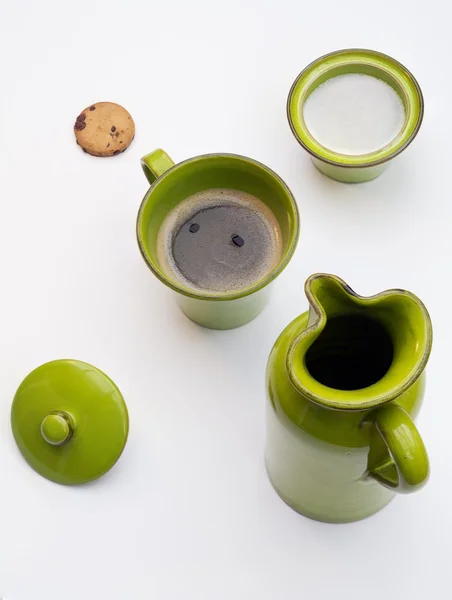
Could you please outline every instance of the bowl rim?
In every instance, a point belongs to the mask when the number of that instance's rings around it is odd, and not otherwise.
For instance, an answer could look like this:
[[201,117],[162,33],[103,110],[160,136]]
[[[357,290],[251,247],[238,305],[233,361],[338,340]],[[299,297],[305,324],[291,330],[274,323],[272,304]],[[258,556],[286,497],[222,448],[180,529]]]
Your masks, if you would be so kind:
[[[388,55],[375,50],[359,48],[349,48],[334,51],[323,55],[310,63],[301,71],[292,84],[287,98],[286,111],[289,125],[294,136],[302,147],[314,158],[328,164],[348,169],[355,169],[371,167],[383,164],[394,158],[409,146],[416,136],[422,124],[424,113],[424,100],[421,88],[418,82],[411,72],[400,62]],[[309,89],[317,79],[329,71],[334,71],[338,66],[353,65],[369,66],[376,71],[380,70],[386,77],[394,80],[408,107],[407,114],[413,107],[407,91],[406,79],[411,85],[410,91],[415,94],[419,104],[418,114],[413,128],[410,134],[406,136],[408,113],[403,127],[397,136],[386,146],[370,153],[359,155],[349,155],[333,151],[322,146],[309,132],[302,118],[299,123],[294,123],[294,94],[302,95],[302,104],[306,101]],[[316,67],[320,68],[327,63],[331,63],[308,80],[305,86],[301,80]],[[375,154],[380,154],[384,148],[393,145],[395,141],[406,137],[402,143],[396,144],[393,150],[386,151],[384,155],[378,158],[373,158]],[[400,73],[401,77],[397,78],[385,69],[378,61],[383,61],[389,63],[396,73]],[[320,148],[324,148],[329,157],[312,147],[308,142],[311,138]],[[359,56],[367,56],[370,62],[359,60]],[[349,61],[338,60],[348,56],[350,57]],[[299,103],[296,108],[299,112]],[[332,74],[331,79],[336,75]],[[337,63],[333,60],[337,58]]]

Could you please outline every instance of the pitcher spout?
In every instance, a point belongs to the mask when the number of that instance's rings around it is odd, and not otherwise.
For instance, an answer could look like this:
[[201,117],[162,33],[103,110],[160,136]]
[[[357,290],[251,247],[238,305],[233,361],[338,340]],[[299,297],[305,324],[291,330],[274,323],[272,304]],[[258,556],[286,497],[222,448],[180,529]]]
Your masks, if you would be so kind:
[[303,394],[315,403],[331,408],[343,410],[364,410],[388,403],[408,389],[422,373],[428,360],[432,342],[432,328],[429,315],[423,303],[413,293],[398,289],[388,290],[371,297],[358,296],[340,277],[326,274],[314,274],[306,281],[305,291],[310,305],[308,327],[292,342],[287,355],[287,370],[292,384]]

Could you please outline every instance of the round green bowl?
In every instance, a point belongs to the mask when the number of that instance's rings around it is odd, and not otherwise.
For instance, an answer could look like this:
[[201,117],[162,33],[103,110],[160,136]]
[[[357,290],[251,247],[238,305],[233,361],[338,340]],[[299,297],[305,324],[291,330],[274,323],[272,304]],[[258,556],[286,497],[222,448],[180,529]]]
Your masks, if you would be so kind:
[[[381,174],[387,167],[390,161],[398,155],[413,141],[422,123],[424,110],[424,102],[422,92],[418,83],[412,74],[400,63],[389,56],[379,52],[365,49],[346,49],[330,53],[319,58],[306,67],[297,77],[290,90],[287,103],[287,115],[292,132],[298,141],[311,156],[315,166],[324,174],[338,181],[356,183],[372,180]],[[389,144],[371,153],[355,155],[342,154],[329,149],[318,142],[310,133],[304,120],[302,108],[310,94],[319,86],[331,78],[350,73],[357,73],[372,76],[382,80],[391,86],[401,99],[405,110],[405,122],[400,132]]]

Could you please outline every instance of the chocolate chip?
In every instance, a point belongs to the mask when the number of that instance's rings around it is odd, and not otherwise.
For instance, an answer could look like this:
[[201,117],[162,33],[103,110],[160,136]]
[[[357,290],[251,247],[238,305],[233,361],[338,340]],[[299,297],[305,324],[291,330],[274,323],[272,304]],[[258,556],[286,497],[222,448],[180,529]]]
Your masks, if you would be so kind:
[[194,223],[190,225],[189,230],[191,233],[195,233],[200,230],[200,225],[198,223]]
[[109,142],[107,145],[107,149],[110,145],[110,144]]
[[113,153],[113,155],[116,155],[120,153],[120,150],[115,150]]
[[245,242],[243,238],[242,237],[238,235],[234,235],[232,238],[232,240],[233,244],[239,247],[241,247],[243,246]]
[[118,143],[122,144],[124,142],[122,140]]
[[76,131],[80,131],[84,129],[86,126],[85,119],[86,121],[86,115],[83,113],[81,113],[77,118],[75,123],[74,128]]
[[114,126],[112,126],[111,129],[112,132],[115,132],[116,131],[116,127]]
[[90,109],[88,110],[93,111],[97,108],[93,105],[88,108]]
[[119,132],[116,132],[115,135],[117,137],[119,137]]

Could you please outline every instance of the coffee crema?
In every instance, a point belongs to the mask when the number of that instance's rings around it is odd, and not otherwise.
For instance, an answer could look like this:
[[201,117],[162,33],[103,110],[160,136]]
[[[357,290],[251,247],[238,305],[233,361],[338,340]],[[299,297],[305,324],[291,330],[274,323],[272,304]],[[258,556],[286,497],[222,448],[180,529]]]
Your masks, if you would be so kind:
[[216,188],[196,193],[179,203],[164,219],[157,236],[157,255],[159,264],[164,274],[175,282],[198,293],[213,294],[225,294],[238,292],[253,286],[274,270],[281,261],[283,250],[282,233],[278,222],[270,208],[255,196],[239,190]]

